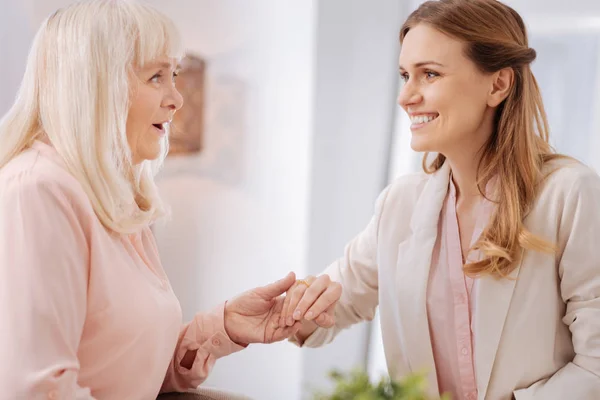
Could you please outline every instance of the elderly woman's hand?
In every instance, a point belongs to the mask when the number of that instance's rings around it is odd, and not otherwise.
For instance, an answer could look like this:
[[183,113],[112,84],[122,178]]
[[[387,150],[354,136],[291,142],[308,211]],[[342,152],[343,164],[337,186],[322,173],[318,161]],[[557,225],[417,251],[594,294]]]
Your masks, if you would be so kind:
[[296,282],[295,273],[289,273],[286,277],[274,283],[247,291],[227,302],[225,306],[225,329],[231,340],[241,345],[246,345],[252,343],[271,343],[286,339],[298,332],[301,326],[300,322],[289,325],[279,325],[281,312],[283,308],[284,299],[281,295],[290,289]]

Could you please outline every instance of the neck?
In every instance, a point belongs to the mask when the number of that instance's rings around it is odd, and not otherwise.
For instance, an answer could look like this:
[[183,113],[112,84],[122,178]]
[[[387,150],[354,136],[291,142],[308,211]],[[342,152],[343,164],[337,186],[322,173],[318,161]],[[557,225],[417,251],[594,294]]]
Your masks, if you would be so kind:
[[449,154],[444,154],[452,170],[452,178],[457,191],[457,200],[461,199],[462,202],[467,202],[476,201],[482,196],[477,185],[477,175],[479,163],[481,159],[484,146],[491,135],[493,127],[494,113],[494,109],[488,109],[485,114],[477,133],[472,136],[473,140],[455,147]]
[[475,200],[481,195],[477,185],[477,173],[478,159],[472,158],[473,159],[461,158],[463,159],[455,160],[447,159],[452,171],[452,179],[457,191],[457,199],[467,200],[470,199]]

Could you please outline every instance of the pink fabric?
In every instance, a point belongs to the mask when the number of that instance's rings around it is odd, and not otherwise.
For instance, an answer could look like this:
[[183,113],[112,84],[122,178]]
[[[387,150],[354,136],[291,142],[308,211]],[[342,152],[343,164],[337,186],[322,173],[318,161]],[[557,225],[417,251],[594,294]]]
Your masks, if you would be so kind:
[[[0,355],[0,387],[4,396],[13,399],[155,399],[160,390],[183,390],[195,387],[205,380],[216,359],[241,349],[229,339],[224,329],[223,304],[209,314],[198,314],[191,323],[182,326],[180,307],[162,268],[150,228],[133,235],[117,235],[108,232],[97,218],[85,193],[76,179],[69,173],[53,148],[37,141],[33,147],[15,158],[0,171]],[[198,351],[190,371],[178,364],[189,349]]]
[[[477,281],[466,276],[463,272],[461,244],[456,208],[456,190],[451,178],[450,187],[439,220],[437,241],[434,248],[427,295],[427,308],[430,332],[440,394],[449,392],[454,400],[475,400],[477,396],[477,389],[474,360],[475,345],[473,328],[475,324],[472,318],[476,305],[474,294],[477,288]],[[475,243],[487,225],[494,204],[484,199],[478,210],[471,245]],[[480,255],[471,253],[470,259],[474,260]]]

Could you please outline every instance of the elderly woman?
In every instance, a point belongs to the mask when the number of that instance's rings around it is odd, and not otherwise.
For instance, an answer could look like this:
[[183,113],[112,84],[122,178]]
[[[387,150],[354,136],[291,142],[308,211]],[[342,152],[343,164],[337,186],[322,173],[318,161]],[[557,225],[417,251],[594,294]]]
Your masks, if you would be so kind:
[[201,384],[217,359],[252,344],[283,340],[296,332],[300,325],[277,325],[284,299],[280,296],[296,282],[293,273],[277,282],[247,292],[182,326],[181,309],[160,263],[150,225],[164,213],[153,178],[166,153],[169,124],[183,101],[174,84],[180,51],[178,33],[170,21],[152,8],[132,1],[98,0],[81,2],[57,11],[44,22],[34,41],[17,101],[0,123],[0,355],[0,387],[7,399],[154,399],[160,391],[183,391]]

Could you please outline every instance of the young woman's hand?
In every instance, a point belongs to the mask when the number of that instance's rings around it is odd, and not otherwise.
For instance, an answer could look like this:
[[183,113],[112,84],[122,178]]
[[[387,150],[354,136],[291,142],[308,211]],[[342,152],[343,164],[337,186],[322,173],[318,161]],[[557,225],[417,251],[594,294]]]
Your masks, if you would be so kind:
[[340,283],[331,281],[329,275],[323,274],[318,277],[310,276],[303,280],[299,280],[287,291],[280,320],[280,325],[290,327],[295,325],[299,321],[311,321],[318,326],[326,328],[332,327],[335,323],[335,316],[334,312],[335,306],[340,298],[342,293],[342,288]]

